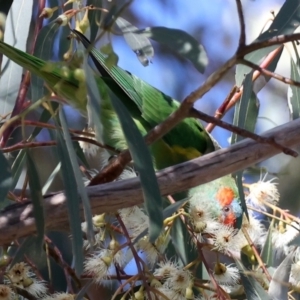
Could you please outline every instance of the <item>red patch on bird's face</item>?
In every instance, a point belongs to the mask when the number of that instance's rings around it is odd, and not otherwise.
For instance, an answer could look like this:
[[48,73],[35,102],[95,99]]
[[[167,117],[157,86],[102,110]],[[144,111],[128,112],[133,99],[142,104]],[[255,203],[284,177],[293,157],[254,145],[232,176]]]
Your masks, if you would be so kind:
[[231,205],[226,205],[222,207],[222,213],[219,218],[219,221],[224,224],[227,225],[235,227],[236,221],[236,217],[232,209]]
[[236,222],[236,218],[234,213],[231,213],[229,214],[224,218],[222,223],[226,225],[229,225],[234,227]]
[[216,195],[216,199],[218,200],[222,207],[228,205],[230,205],[234,198],[234,193],[232,189],[228,187],[223,187],[219,189]]

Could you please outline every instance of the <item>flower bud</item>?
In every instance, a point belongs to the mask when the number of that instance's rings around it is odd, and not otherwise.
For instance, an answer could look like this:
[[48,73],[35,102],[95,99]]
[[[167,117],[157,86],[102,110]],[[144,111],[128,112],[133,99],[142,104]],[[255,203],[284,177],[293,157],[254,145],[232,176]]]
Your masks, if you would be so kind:
[[55,21],[55,22],[61,26],[65,26],[67,25],[69,21],[69,17],[67,15],[63,14],[62,14],[60,15],[59,15]]
[[63,6],[65,7],[66,6],[71,3],[75,2],[77,0],[67,0],[69,1],[65,2]]
[[74,71],[74,75],[75,79],[76,79],[80,82],[85,82],[86,79],[84,70],[80,68],[76,68]]
[[104,227],[106,225],[105,218],[105,213],[102,214],[98,215],[97,215],[93,217],[93,225],[96,227]]
[[51,18],[53,14],[58,8],[57,5],[56,7],[50,8],[51,7],[44,8],[39,16],[39,18],[43,17],[44,18]]
[[111,265],[112,261],[112,257],[110,256],[105,256],[100,259],[104,262],[107,267],[109,267]]
[[82,33],[83,35],[89,27],[90,25],[88,17],[88,10],[86,10],[84,15],[83,19],[78,22],[76,22],[77,24],[75,29]]
[[135,293],[134,294],[134,299],[139,300],[144,300],[145,296],[144,292],[144,288],[142,285],[141,288]]

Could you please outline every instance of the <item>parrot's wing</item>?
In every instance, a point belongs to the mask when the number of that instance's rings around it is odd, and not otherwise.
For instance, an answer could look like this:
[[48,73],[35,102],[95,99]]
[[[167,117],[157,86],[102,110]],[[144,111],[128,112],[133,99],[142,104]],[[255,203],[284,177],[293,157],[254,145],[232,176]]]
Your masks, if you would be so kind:
[[[134,75],[127,72],[116,66],[108,68],[105,62],[106,56],[92,46],[89,40],[79,32],[72,30],[87,49],[95,65],[102,76],[111,78],[128,97],[124,97],[119,96],[123,103],[128,107],[128,98],[136,104],[140,111],[142,117],[152,128],[163,121],[179,107],[180,103],[155,88]],[[200,123],[193,118],[186,118],[167,134],[163,138],[168,144],[178,155],[179,159],[177,163],[194,158],[204,153],[211,152],[215,150],[214,146],[208,134]]]
[[86,103],[87,103],[85,82],[83,83],[78,80],[74,77],[74,72],[65,70],[59,66],[55,63],[51,62],[47,62],[34,56],[22,51],[15,48],[1,41],[0,42],[0,52],[19,65],[31,72],[44,79],[48,86],[55,91],[58,95],[70,100],[73,100],[73,104],[76,108],[80,109],[81,112],[86,113]]

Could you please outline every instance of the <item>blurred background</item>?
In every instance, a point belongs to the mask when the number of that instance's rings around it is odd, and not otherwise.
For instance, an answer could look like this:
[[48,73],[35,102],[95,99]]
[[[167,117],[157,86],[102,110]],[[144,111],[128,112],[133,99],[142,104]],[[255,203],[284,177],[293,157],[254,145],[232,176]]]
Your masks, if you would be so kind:
[[[138,28],[144,28],[154,26],[162,26],[184,30],[197,39],[206,49],[209,59],[209,64],[204,74],[200,74],[189,62],[184,60],[169,49],[154,42],[155,55],[148,67],[142,66],[131,49],[127,45],[121,36],[112,36],[113,47],[119,58],[119,66],[131,72],[177,100],[181,101],[192,91],[201,85],[210,74],[218,68],[236,52],[240,31],[235,0],[168,0],[135,0],[122,16]],[[294,159],[282,154],[261,163],[258,167],[265,167],[269,174],[268,178],[277,177],[281,199],[281,207],[289,209],[295,214],[299,213],[300,192],[299,188],[300,178],[300,159]],[[260,110],[256,128],[257,134],[290,121],[287,97],[288,86],[278,81],[271,79],[266,86],[257,95],[260,101]],[[37,8],[41,2],[37,0],[14,0],[7,20],[4,41],[20,49],[29,51],[30,43],[27,39],[29,32],[33,31],[32,20],[36,20]],[[249,44],[260,34],[263,29],[268,27],[273,14],[277,12],[285,1],[281,0],[242,0],[246,27],[246,39]],[[212,116],[225,99],[235,83],[235,72],[233,68],[218,84],[201,99],[197,101],[196,108]],[[3,72],[0,82],[0,111],[1,115],[11,111],[17,96],[22,75],[22,70],[10,64],[15,69]],[[39,171],[42,186],[46,181],[57,164],[58,160],[51,148],[31,149]],[[290,50],[286,48],[275,72],[290,78]],[[66,110],[70,127],[76,129],[82,129],[85,125],[86,121],[71,108],[66,106]],[[223,148],[229,146],[231,133],[216,127],[211,133]],[[57,37],[52,53],[52,60],[60,60],[63,54],[68,48],[67,42],[63,43]],[[254,173],[252,169],[246,176],[247,182],[254,182],[260,179],[264,173],[258,170]],[[62,179],[58,175],[56,179],[51,185],[48,192],[55,191],[63,189]],[[70,248],[63,234],[55,238],[60,247]],[[223,119],[232,124],[234,110],[232,108]],[[50,138],[49,133],[46,129],[37,138],[42,141]],[[103,6],[108,8],[114,3],[124,3],[124,1],[103,1]],[[57,36],[69,34],[68,27],[60,29]],[[46,4],[52,7],[62,3],[55,0],[49,0]],[[20,138],[20,130],[15,130],[12,142]],[[2,70],[8,61],[3,57]],[[100,43],[108,42],[106,36]],[[38,117],[32,114],[33,119]],[[0,8],[4,8],[1,2]],[[47,25],[48,21],[43,24]]]
[[[191,63],[183,59],[170,49],[153,41],[155,54],[149,66],[145,67],[139,62],[135,54],[128,46],[122,36],[109,35],[119,59],[118,65],[131,72],[177,100],[181,101],[192,91],[203,83],[207,77],[233,55],[237,48],[240,30],[235,1],[231,0],[215,0],[211,1],[201,0],[175,0],[171,1],[161,0],[136,0],[121,14],[124,18],[140,29],[153,26],[162,26],[184,30],[197,39],[206,49],[209,59],[209,63],[204,74],[200,74]],[[255,132],[260,133],[284,123],[290,120],[287,97],[288,86],[272,78],[263,89],[257,95],[260,102],[260,110]],[[44,1],[32,0],[25,1],[15,0],[9,10],[4,39],[7,43],[12,44],[21,49],[29,51],[31,42],[27,37],[32,33],[34,24],[33,20],[37,20],[38,7]],[[277,176],[284,207],[298,209],[298,199],[295,199],[298,181],[298,160],[282,154],[272,158],[259,165],[265,167],[271,177]],[[261,32],[269,26],[273,15],[277,13],[284,2],[283,0],[242,0],[246,29],[246,39],[248,43],[254,40]],[[196,102],[196,108],[208,114],[213,115],[229,93],[235,82],[235,72],[233,68],[218,84],[201,99]],[[4,72],[0,81],[0,110],[1,116],[12,110],[17,95],[22,73],[21,69],[15,66],[13,72]],[[41,172],[42,183],[46,180],[55,166],[55,158],[52,151],[48,149],[34,149]],[[63,54],[68,48],[68,43],[64,37],[70,33],[67,26],[60,29],[53,39],[52,60],[60,60]],[[286,46],[284,52],[279,62],[276,72],[290,78],[290,49]],[[71,128],[82,129],[86,121],[71,108],[65,106]],[[231,133],[220,128],[215,128],[212,133],[222,147],[227,147],[230,143]],[[102,7],[108,8],[115,4],[123,5],[124,1],[119,0],[113,1],[102,0]],[[263,172],[257,171],[246,177],[248,181],[254,181],[259,179]],[[49,191],[63,188],[60,180],[55,180],[51,186]],[[48,0],[45,5],[51,7],[58,5],[63,5],[64,1]],[[233,118],[234,108],[225,115],[224,120],[231,123]],[[43,130],[37,139],[42,140],[49,138],[48,131]],[[45,150],[51,159],[45,161],[39,153]],[[98,44],[105,44],[109,40],[106,35]],[[2,67],[8,62],[4,56]],[[44,25],[50,24],[48,20],[44,20]],[[5,5],[1,4],[0,8],[5,10]],[[73,8],[70,3],[66,9]]]

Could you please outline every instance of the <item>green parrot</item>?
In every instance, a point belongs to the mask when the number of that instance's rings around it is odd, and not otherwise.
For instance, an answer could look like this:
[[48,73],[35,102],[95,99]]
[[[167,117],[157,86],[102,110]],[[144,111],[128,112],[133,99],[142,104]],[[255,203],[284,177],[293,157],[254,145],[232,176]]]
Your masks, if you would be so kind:
[[[116,66],[108,68],[105,60],[106,56],[92,47],[89,54],[93,60],[101,76],[95,74],[95,78],[101,97],[100,117],[103,127],[103,142],[120,151],[128,148],[117,116],[110,102],[107,89],[111,90],[122,102],[128,110],[141,133],[143,135],[165,119],[179,107],[180,103],[132,74]],[[202,124],[193,118],[186,118],[159,140],[151,145],[150,149],[155,169],[157,170],[190,160],[215,150],[214,144],[209,135],[205,130]],[[78,68],[63,68],[56,64],[47,62],[17,49],[5,43],[0,40],[0,52],[16,63],[43,79],[46,83],[56,94],[65,99],[82,113],[87,115],[87,90],[85,81],[78,76]],[[236,185],[234,179],[229,175],[208,184],[202,185],[188,192],[192,204],[195,199],[202,201],[205,189],[209,189],[205,195],[215,200],[215,217],[225,224],[234,225],[237,218],[241,216],[242,210],[239,204],[239,199]],[[74,31],[77,36],[86,48],[90,48],[90,43],[82,34]],[[232,192],[228,192],[231,188]]]

